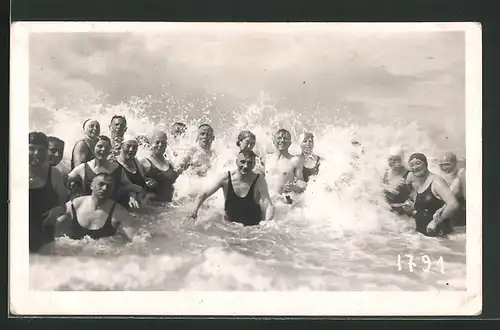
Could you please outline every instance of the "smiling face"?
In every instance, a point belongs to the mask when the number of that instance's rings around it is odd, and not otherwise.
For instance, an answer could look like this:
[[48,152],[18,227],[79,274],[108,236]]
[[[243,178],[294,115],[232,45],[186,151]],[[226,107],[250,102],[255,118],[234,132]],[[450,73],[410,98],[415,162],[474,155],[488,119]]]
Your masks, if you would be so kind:
[[126,122],[124,118],[118,117],[119,118],[114,118],[111,122],[109,126],[112,136],[114,136],[123,137],[127,129],[126,124]]
[[35,167],[40,166],[46,164],[48,156],[48,150],[46,146],[45,145],[37,144],[31,144],[30,142],[29,147],[29,166],[31,167]]
[[92,195],[100,201],[104,201],[108,199],[112,196],[114,188],[114,184],[113,179],[110,175],[99,175],[94,178],[91,184]]
[[256,143],[255,137],[249,136],[240,141],[239,144],[240,150],[244,151],[253,149]]
[[424,177],[428,172],[427,166],[425,162],[419,159],[414,158],[410,160],[409,165],[409,169],[415,177]]
[[388,166],[392,169],[396,169],[402,167],[402,160],[400,156],[389,156],[388,159]]
[[249,154],[244,154],[240,153],[237,157],[236,162],[237,168],[241,175],[245,175],[252,172],[252,171],[255,166],[255,157]]
[[125,141],[122,143],[121,152],[122,156],[126,159],[130,160],[134,159],[137,153],[138,149],[138,142],[135,140],[127,140],[129,141]]
[[312,134],[307,134],[306,136],[305,134],[301,142],[301,148],[304,153],[310,154],[313,152],[314,146],[314,138]]
[[151,140],[151,150],[153,154],[159,155],[163,155],[165,152],[167,145],[167,137],[166,133],[162,132],[161,132],[154,134],[154,135]]
[[108,158],[110,154],[111,149],[111,145],[109,141],[105,140],[99,140],[96,144],[94,150],[94,155],[97,160],[103,160]]
[[93,120],[88,122],[87,122],[84,129],[85,135],[92,139],[93,139],[97,138],[100,134],[100,125],[98,121]]
[[203,126],[198,129],[197,138],[197,140],[199,144],[200,147],[204,149],[208,149],[210,148],[215,137],[214,132],[212,128],[208,126]]
[[280,132],[276,134],[275,135],[273,141],[274,144],[277,150],[281,151],[285,151],[288,150],[291,144],[291,137],[290,133],[286,132]]

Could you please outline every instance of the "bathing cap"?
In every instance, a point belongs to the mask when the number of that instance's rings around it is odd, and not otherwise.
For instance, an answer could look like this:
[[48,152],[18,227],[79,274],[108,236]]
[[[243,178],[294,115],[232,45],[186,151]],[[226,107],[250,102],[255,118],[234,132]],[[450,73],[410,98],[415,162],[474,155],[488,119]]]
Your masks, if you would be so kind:
[[136,136],[135,138],[133,135],[127,134],[125,135],[124,136],[122,142],[123,143],[127,141],[135,141],[137,142]]
[[87,124],[91,123],[89,122],[95,122],[93,121],[97,122],[98,125],[100,125],[98,121],[93,119],[87,119],[84,121],[82,126],[84,131],[85,131]]
[[397,146],[395,146],[390,148],[388,156],[394,156],[398,157],[403,158],[404,152],[402,148]]
[[40,132],[33,132],[29,133],[29,144],[38,145],[44,146],[44,147],[48,148],[48,144],[49,144],[47,136],[44,133]]
[[240,132],[238,136],[237,137],[236,145],[239,146],[241,141],[248,137],[250,137],[254,139],[255,141],[256,137],[251,131],[247,130],[244,131]]
[[420,153],[413,153],[410,157],[408,161],[409,162],[414,159],[417,159],[425,163],[426,166],[428,166],[428,163],[427,158],[424,154]]

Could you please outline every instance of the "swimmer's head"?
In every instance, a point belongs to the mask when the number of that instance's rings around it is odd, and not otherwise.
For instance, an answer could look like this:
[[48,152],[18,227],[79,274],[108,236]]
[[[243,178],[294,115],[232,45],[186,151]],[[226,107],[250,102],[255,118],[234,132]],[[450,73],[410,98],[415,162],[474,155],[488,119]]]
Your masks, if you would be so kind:
[[101,135],[100,135],[94,148],[94,155],[95,159],[100,160],[108,159],[109,156],[111,151],[111,141],[107,136]]
[[49,144],[48,145],[48,163],[53,166],[57,166],[61,161],[63,157],[65,144],[62,140],[58,138],[53,136],[49,136],[48,139]]
[[158,130],[154,130],[151,135],[150,139],[149,139],[151,151],[153,154],[162,155],[164,154],[167,146],[167,134],[163,131]]
[[134,159],[137,153],[138,149],[138,145],[139,145],[137,140],[134,136],[126,134],[123,139],[121,147],[120,152],[123,158],[128,159]]
[[252,171],[255,166],[255,162],[256,154],[251,150],[241,150],[238,154],[236,160],[236,164],[239,172],[243,175],[247,174],[252,172]]
[[287,151],[291,144],[291,135],[289,131],[285,129],[280,129],[274,133],[273,138],[273,142],[276,148],[280,151]]
[[417,177],[424,177],[428,172],[428,163],[427,158],[424,154],[420,153],[413,153],[409,158],[408,162],[409,168],[413,175]]
[[313,133],[309,132],[304,132],[299,136],[299,140],[301,148],[303,153],[307,154],[311,154],[313,152],[314,146],[314,137]]
[[111,134],[111,136],[114,136],[123,137],[123,136],[127,130],[127,122],[125,117],[120,115],[115,115],[111,118],[110,122],[109,127]]
[[92,196],[96,198],[100,201],[105,201],[112,197],[113,192],[115,184],[113,177],[107,173],[99,173],[93,178],[91,185]]
[[204,149],[210,149],[213,141],[214,141],[215,137],[213,128],[208,124],[203,124],[198,127],[197,136],[197,141],[200,147]]
[[256,136],[250,131],[246,130],[241,132],[240,132],[237,137],[236,144],[240,149],[241,150],[251,150],[254,148],[256,141]]
[[47,163],[48,153],[48,146],[49,144],[47,136],[41,132],[30,132],[29,135],[29,166],[32,167],[44,165]]
[[403,162],[404,152],[402,148],[398,147],[393,147],[389,150],[388,157],[388,166],[392,169],[394,169],[399,168],[403,166]]
[[453,152],[449,151],[444,153],[443,154],[439,160],[439,166],[441,170],[445,173],[450,173],[454,171],[456,169],[457,165],[457,158],[456,156]]
[[171,129],[171,133],[174,138],[179,138],[185,135],[185,134],[187,130],[187,126],[185,123],[179,122],[177,122],[173,124]]
[[98,121],[96,120],[89,119],[85,120],[83,124],[83,128],[84,134],[88,137],[92,139],[96,139],[100,134],[100,125]]

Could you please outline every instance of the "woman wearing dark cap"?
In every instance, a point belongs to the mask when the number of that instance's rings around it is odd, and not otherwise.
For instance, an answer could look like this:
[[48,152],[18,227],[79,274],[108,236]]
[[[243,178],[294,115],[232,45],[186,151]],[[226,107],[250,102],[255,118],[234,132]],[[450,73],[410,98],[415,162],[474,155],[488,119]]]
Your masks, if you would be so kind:
[[434,236],[447,234],[451,232],[452,228],[450,220],[454,213],[458,207],[458,202],[446,183],[441,177],[432,173],[428,169],[428,163],[427,158],[424,154],[418,153],[413,153],[409,159],[409,168],[413,177],[408,179],[408,183],[410,184],[412,189],[416,194],[414,202],[414,207],[413,216],[416,222],[416,230],[421,233],[428,236]]
[[46,134],[39,132],[31,132],[29,135],[29,249],[30,253],[39,251],[42,246],[54,240],[55,231],[55,227],[51,226],[45,226],[44,223],[48,217],[51,209],[65,203],[67,199],[67,191],[64,185],[62,176],[58,169],[53,167],[48,164],[48,147],[49,143]]

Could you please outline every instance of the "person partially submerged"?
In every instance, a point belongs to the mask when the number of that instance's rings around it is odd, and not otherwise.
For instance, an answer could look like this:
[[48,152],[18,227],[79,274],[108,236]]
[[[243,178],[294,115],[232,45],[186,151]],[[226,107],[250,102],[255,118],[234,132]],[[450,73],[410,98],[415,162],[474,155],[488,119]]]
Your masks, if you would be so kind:
[[128,206],[135,208],[139,207],[137,194],[142,193],[142,188],[136,185],[131,183],[120,165],[114,161],[109,160],[109,156],[111,147],[111,142],[109,138],[105,136],[99,136],[98,141],[95,146],[94,153],[95,158],[88,162],[81,164],[76,167],[69,173],[68,178],[71,194],[73,198],[79,195],[91,195],[91,183],[96,175],[103,172],[113,176],[115,183],[112,199],[116,201],[120,201],[124,200],[124,195],[128,195]]
[[94,158],[94,148],[100,134],[100,125],[98,121],[89,119],[83,122],[83,126],[84,136],[81,140],[77,141],[73,148],[72,153],[71,159],[70,170],[72,170],[77,166],[84,163],[88,162]]
[[457,156],[452,152],[447,151],[440,157],[439,167],[441,171],[440,175],[446,182],[455,196],[459,204],[459,208],[452,220],[454,226],[466,226],[466,177],[464,168],[459,168],[458,165]]
[[188,153],[180,163],[179,167],[181,171],[191,171],[202,177],[206,175],[207,171],[211,168],[213,159],[215,155],[211,147],[215,138],[214,129],[208,124],[203,124],[198,127],[198,129],[196,141],[198,145],[190,149]]
[[127,210],[115,201],[111,199],[114,189],[114,179],[109,173],[99,173],[93,179],[91,185],[91,195],[78,197],[57,208],[47,220],[47,224],[54,225],[58,223],[62,224],[69,221],[67,236],[72,239],[79,240],[87,236],[93,239],[97,239],[114,236],[121,233],[130,240],[132,240],[136,231],[132,226],[134,220]]
[[[248,130],[244,130],[239,133],[237,137],[236,144],[240,151],[251,150],[253,151],[256,143],[256,136],[252,132]],[[265,173],[265,165],[264,161],[261,157],[257,155],[256,158],[254,170],[257,173],[264,175]]]
[[416,230],[424,235],[431,236],[444,235],[452,232],[451,219],[458,207],[458,202],[446,183],[443,178],[429,171],[427,157],[421,153],[413,153],[409,159],[409,169],[413,175],[407,177],[407,182],[413,190],[415,198],[413,215],[416,225]]
[[385,172],[382,181],[384,188],[383,192],[386,200],[393,211],[399,214],[407,214],[411,207],[411,201],[409,201],[410,195],[410,189],[406,182],[407,177],[410,172],[403,164],[404,151],[398,147],[394,147],[389,151],[388,160],[388,167]]
[[[199,209],[205,200],[220,189],[222,189],[225,197],[225,216],[228,221],[241,223],[246,226],[257,225],[263,220],[272,220],[274,216],[274,207],[269,194],[266,180],[264,176],[253,172],[256,154],[250,150],[243,150],[237,155],[236,162],[237,169],[229,171],[220,177],[214,184],[210,186],[202,193],[198,195],[195,201],[195,206],[190,216],[191,219],[196,219]],[[266,210],[263,217],[262,210]]]

